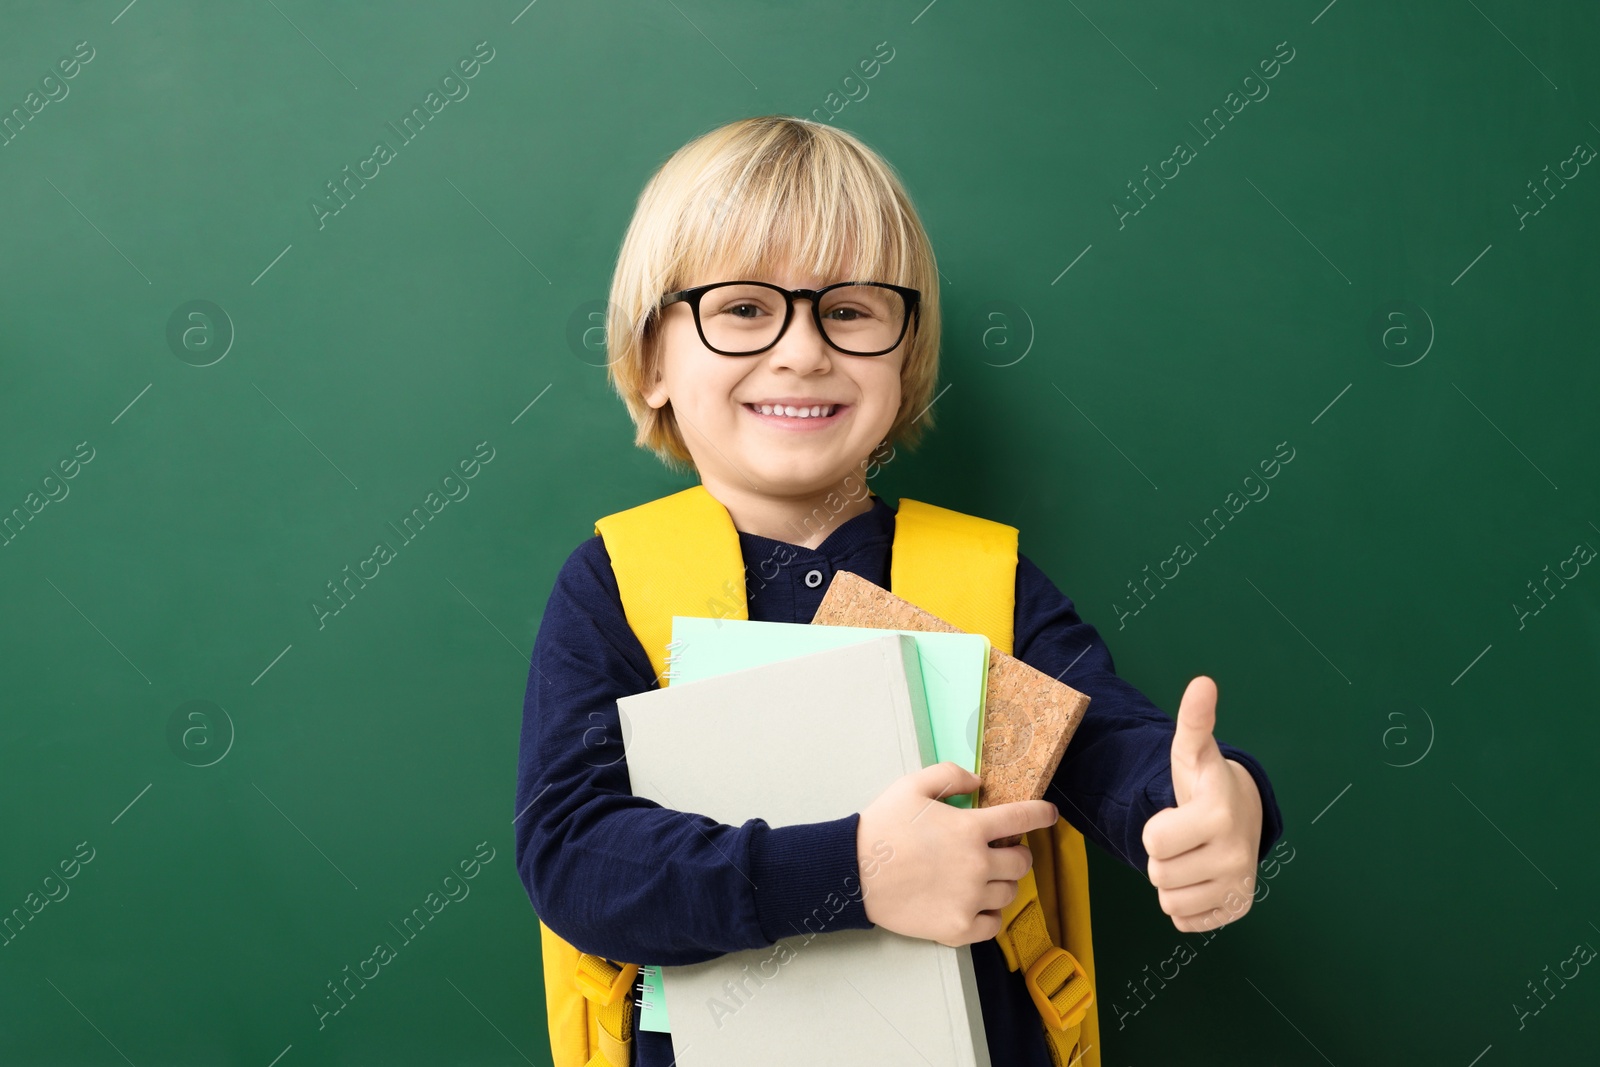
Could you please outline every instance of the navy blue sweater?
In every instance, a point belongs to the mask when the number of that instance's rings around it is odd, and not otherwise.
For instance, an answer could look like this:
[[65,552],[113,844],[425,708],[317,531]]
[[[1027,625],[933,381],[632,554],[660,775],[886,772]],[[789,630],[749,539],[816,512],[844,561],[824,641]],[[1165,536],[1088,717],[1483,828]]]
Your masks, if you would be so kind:
[[[831,821],[774,828],[758,817],[734,827],[633,796],[623,752],[616,699],[658,686],[649,658],[627,623],[604,542],[595,535],[570,554],[556,580],[533,646],[522,726],[514,827],[516,864],[536,913],[552,931],[580,950],[619,961],[666,965],[691,964],[737,950],[766,947],[801,926],[816,904],[847,877],[859,877],[856,844],[857,811]],[[1146,869],[1141,830],[1153,813],[1175,804],[1169,760],[1175,721],[1115,673],[1107,645],[1042,571],[1018,553],[1013,655],[1090,696],[1091,703],[1045,795],[1085,837],[1139,871]],[[750,620],[809,623],[837,570],[846,569],[888,589],[895,511],[875,495],[872,509],[838,525],[815,550],[740,531]],[[1051,1067],[1040,1020],[1019,972],[1009,971],[993,939],[971,945],[991,1059],[999,1067]],[[1262,858],[1282,833],[1282,821],[1266,773],[1250,755],[1223,743],[1221,751],[1250,770],[1263,800]],[[638,1004],[634,1006],[637,1067],[671,1067],[671,1034],[638,1031]],[[832,929],[871,928],[862,900],[854,899],[829,923]]]

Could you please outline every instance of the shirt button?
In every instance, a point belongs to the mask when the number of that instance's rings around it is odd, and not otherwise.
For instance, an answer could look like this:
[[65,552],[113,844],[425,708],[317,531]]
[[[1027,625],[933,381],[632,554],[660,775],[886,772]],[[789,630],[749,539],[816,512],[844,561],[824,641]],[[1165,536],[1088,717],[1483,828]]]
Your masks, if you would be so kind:
[[804,580],[807,587],[814,589],[820,586],[823,580],[823,575],[821,571],[816,569],[812,569],[805,574]]

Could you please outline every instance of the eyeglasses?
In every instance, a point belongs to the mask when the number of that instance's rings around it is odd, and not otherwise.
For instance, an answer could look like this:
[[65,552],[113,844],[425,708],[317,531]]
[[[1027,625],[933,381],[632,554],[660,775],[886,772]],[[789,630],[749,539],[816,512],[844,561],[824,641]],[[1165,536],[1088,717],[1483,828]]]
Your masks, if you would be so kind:
[[760,281],[730,281],[694,287],[665,295],[658,306],[662,309],[681,300],[690,304],[701,341],[713,351],[730,356],[759,354],[773,347],[784,334],[793,317],[795,299],[808,299],[818,331],[834,349],[849,355],[878,356],[893,351],[904,337],[909,321],[920,321],[920,290],[880,282],[841,282],[818,289],[787,289]]

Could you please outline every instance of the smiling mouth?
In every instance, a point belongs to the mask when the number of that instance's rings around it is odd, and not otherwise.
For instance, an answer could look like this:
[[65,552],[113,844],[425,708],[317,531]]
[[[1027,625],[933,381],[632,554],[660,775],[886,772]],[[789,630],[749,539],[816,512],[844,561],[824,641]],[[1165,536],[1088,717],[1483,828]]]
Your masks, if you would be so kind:
[[802,406],[754,404],[746,403],[744,407],[756,414],[793,421],[812,421],[823,422],[837,415],[847,405],[837,404]]

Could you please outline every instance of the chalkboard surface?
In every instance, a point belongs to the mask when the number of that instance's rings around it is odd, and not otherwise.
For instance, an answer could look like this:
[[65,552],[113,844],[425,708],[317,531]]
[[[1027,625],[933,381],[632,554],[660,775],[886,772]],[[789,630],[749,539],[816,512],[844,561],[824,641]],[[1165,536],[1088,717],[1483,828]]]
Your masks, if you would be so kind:
[[1592,1055],[1600,916],[1593,779],[1600,614],[1596,313],[1600,8],[1575,2],[1005,4],[686,3],[32,3],[0,13],[0,579],[4,631],[0,862],[0,1061],[9,1064],[546,1064],[538,927],[514,868],[511,800],[528,655],[555,572],[597,517],[688,485],[631,444],[632,424],[606,384],[599,321],[619,240],[645,177],[674,147],[733,117],[782,112],[832,121],[869,141],[903,174],[940,255],[946,323],[937,431],[884,466],[875,488],[1002,520],[1108,641],[1120,672],[1171,712],[1194,673],[1219,682],[1219,734],[1266,762],[1288,823],[1250,915],[1211,938],[1176,934],[1142,875],[1099,851],[1091,856],[1105,1063],[1573,1063]]

